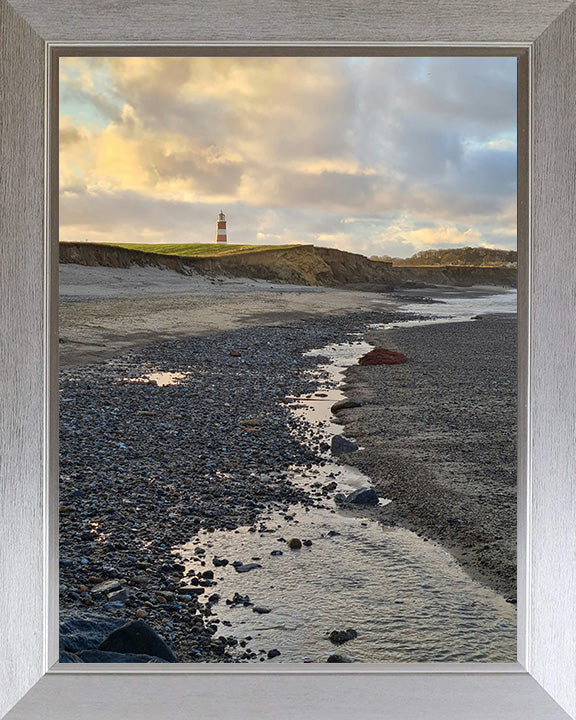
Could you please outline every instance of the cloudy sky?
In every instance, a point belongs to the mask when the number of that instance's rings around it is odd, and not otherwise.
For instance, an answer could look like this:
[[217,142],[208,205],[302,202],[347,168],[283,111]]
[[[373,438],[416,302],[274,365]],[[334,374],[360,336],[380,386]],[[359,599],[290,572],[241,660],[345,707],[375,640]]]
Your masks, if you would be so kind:
[[471,245],[516,248],[516,58],[441,58],[62,58],[60,68],[60,174],[61,240],[111,242],[214,242],[217,211],[227,214],[229,242],[259,244],[311,243],[374,255],[407,256],[426,248]]

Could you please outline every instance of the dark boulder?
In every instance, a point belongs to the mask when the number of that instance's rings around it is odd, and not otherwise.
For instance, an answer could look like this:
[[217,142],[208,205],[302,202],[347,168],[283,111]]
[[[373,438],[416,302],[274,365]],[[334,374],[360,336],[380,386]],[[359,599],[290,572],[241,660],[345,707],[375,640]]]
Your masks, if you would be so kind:
[[373,488],[361,488],[348,495],[346,499],[346,503],[356,504],[373,505],[377,505],[379,501],[378,496]]
[[126,620],[118,618],[113,618],[102,615],[95,614],[85,617],[75,617],[67,620],[60,625],[60,650],[68,651],[73,653],[77,653],[83,650],[97,647],[112,631],[125,624]]
[[331,448],[332,454],[336,456],[347,453],[353,452],[358,450],[358,445],[341,435],[336,435],[332,437]]
[[353,661],[349,658],[343,655],[339,654],[331,654],[327,659],[326,663],[352,663]]
[[344,631],[333,630],[329,635],[329,639],[332,643],[337,645],[342,644],[357,637],[357,633],[353,628],[349,628]]
[[173,663],[178,661],[174,654],[154,629],[141,620],[136,620],[126,624],[110,633],[98,647],[99,650],[110,652],[148,655],[160,658]]
[[83,650],[80,654],[80,662],[91,663],[166,663],[167,661],[158,657],[145,654],[123,653],[104,651],[96,649]]

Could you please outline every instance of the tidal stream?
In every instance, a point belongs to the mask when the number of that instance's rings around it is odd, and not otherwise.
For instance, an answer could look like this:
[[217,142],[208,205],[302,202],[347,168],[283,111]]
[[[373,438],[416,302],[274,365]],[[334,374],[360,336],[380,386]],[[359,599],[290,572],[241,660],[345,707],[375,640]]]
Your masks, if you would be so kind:
[[[291,480],[320,498],[321,508],[307,508],[295,504],[263,516],[256,526],[202,533],[179,550],[189,567],[199,571],[201,558],[193,552],[198,544],[206,549],[206,568],[212,568],[211,557],[229,558],[228,566],[213,568],[220,600],[212,609],[228,633],[245,642],[264,659],[266,649],[277,648],[281,654],[266,662],[323,663],[335,652],[354,662],[514,662],[516,658],[516,610],[499,595],[470,578],[446,550],[408,530],[380,523],[376,513],[395,498],[382,500],[380,509],[345,508],[323,492],[324,485],[335,482],[335,492],[349,493],[358,488],[372,485],[369,477],[327,456],[325,464],[293,471]],[[328,359],[314,371],[319,383],[316,393],[292,399],[292,411],[324,434],[327,444],[340,429],[329,408],[344,396],[340,388],[343,371],[372,347],[355,339],[311,352]],[[488,312],[514,312],[515,292],[463,301],[451,298],[445,305],[408,306],[411,312],[433,313],[438,317],[415,322],[468,321],[476,314]],[[327,636],[332,630],[354,629],[358,636],[337,647]],[[231,565],[235,561],[260,565],[247,572],[239,572]],[[251,605],[225,603],[236,594],[249,597]],[[286,541],[293,538],[312,542],[291,550]]]

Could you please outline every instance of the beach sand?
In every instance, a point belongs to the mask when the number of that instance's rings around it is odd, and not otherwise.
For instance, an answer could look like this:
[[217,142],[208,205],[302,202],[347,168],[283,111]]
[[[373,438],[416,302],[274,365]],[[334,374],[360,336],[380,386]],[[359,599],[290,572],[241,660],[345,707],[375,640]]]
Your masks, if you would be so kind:
[[60,304],[59,313],[61,366],[80,365],[105,360],[131,348],[142,347],[178,338],[207,335],[222,331],[254,326],[276,326],[323,314],[344,314],[355,311],[392,310],[399,304],[388,296],[378,293],[330,288],[283,285],[248,279],[210,278],[197,274],[185,276],[166,270],[133,267],[128,269],[93,267],[66,264],[60,266]]

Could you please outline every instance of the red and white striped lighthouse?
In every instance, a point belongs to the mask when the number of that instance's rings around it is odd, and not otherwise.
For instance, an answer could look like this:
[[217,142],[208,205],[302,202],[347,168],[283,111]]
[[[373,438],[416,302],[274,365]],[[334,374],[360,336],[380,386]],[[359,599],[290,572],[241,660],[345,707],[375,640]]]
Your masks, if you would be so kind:
[[226,219],[223,211],[220,211],[218,215],[217,222],[216,243],[226,243],[227,241]]

